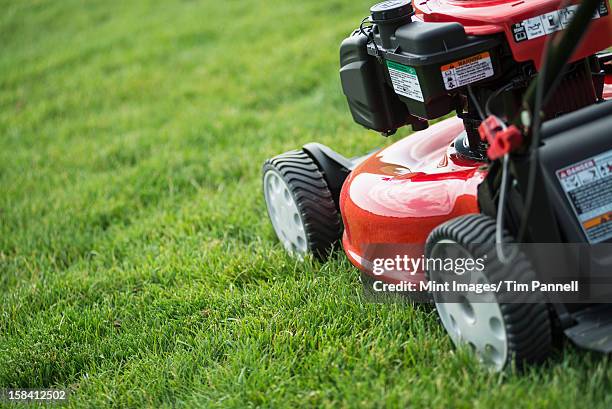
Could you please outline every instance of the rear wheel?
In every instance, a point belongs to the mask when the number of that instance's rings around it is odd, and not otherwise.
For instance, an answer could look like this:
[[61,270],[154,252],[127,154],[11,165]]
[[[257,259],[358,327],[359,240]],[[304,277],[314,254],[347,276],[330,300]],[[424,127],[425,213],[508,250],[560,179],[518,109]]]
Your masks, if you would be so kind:
[[265,162],[263,169],[263,189],[269,216],[277,236],[287,251],[294,255],[301,256],[311,253],[320,258],[328,256],[333,246],[341,237],[342,227],[339,214],[324,176],[312,159],[303,150],[294,150],[277,156]]
[[[488,291],[480,294],[473,292],[459,293],[450,303],[442,293],[434,292],[433,297],[441,322],[456,345],[469,345],[482,363],[500,372],[507,364],[514,363],[520,368],[525,364],[536,363],[545,359],[550,353],[552,340],[551,333],[551,322],[545,298],[539,293],[530,293],[518,302],[509,302],[509,294],[502,291],[496,294]],[[459,258],[484,259],[485,268],[480,271],[474,269],[464,278],[472,283],[489,284],[507,280],[514,280],[518,282],[530,282],[536,279],[535,274],[526,256],[520,252],[515,257],[513,261],[507,265],[503,264],[497,259],[495,245],[495,221],[482,213],[455,218],[433,230],[426,242],[426,257],[436,259]],[[426,272],[429,281],[443,282],[449,278],[447,273],[432,270]],[[504,231],[504,242],[511,242],[511,237]],[[457,280],[457,273],[451,273],[451,279]]]

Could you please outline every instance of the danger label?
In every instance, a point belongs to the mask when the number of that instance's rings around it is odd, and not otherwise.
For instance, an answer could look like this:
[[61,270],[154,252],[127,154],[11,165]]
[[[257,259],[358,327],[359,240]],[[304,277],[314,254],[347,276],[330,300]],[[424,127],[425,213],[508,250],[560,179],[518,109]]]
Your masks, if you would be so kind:
[[446,89],[450,90],[479,81],[494,75],[494,71],[490,55],[487,51],[483,53],[448,64],[441,67],[442,76]]
[[[565,29],[569,24],[577,11],[578,5],[572,5],[567,7],[527,19],[512,25],[512,32],[515,42],[520,42],[537,38]],[[593,16],[593,20],[609,15],[607,0],[601,0],[599,5]]]
[[576,215],[589,242],[593,244],[605,241],[612,238],[612,150],[602,154],[561,169],[556,172],[557,177],[571,204]]
[[398,94],[424,103],[424,100],[420,84],[416,70],[412,67],[391,61],[386,61],[391,80],[395,91]]

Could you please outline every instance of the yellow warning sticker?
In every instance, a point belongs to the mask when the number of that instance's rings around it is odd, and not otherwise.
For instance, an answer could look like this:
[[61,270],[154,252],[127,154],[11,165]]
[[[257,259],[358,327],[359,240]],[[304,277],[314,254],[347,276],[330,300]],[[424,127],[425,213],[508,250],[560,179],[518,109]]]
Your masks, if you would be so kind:
[[440,67],[446,90],[450,90],[476,82],[494,75],[494,71],[489,51],[478,54]]
[[596,228],[600,226],[604,225],[612,221],[612,212],[608,212],[588,220],[582,223],[583,226],[586,230]]

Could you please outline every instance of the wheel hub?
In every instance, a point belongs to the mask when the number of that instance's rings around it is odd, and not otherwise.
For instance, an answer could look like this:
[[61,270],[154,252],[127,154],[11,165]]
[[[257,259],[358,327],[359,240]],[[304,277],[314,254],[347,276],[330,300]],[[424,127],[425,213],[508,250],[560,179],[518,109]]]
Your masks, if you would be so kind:
[[[448,302],[443,294],[434,291],[434,301],[442,323],[456,346],[469,345],[475,353],[481,363],[496,370],[502,370],[506,363],[508,354],[508,342],[502,313],[500,307],[492,293],[483,292],[482,294],[470,293],[460,296],[459,302]],[[473,258],[468,251],[454,241],[448,240],[442,240],[432,249],[431,258],[446,258],[465,257]],[[473,270],[461,277],[457,275],[453,279],[481,284],[489,283],[483,271]],[[433,271],[430,274],[430,280],[445,281],[441,272]]]
[[265,174],[263,184],[266,203],[268,210],[275,232],[287,251],[293,254],[302,255],[308,252],[307,238],[303,222],[295,200],[292,195],[287,184],[277,172],[273,171],[269,171]]

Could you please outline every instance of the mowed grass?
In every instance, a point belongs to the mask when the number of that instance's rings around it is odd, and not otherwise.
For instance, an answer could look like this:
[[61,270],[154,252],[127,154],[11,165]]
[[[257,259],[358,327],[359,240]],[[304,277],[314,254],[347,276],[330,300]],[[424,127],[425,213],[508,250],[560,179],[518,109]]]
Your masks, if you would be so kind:
[[432,310],[399,303],[374,304],[364,301],[358,275],[339,250],[330,262],[296,261],[285,255],[268,221],[260,187],[260,167],[266,158],[311,141],[321,141],[348,155],[355,155],[388,142],[352,123],[340,88],[338,74],[338,45],[367,12],[370,1],[91,1],[0,1],[0,387],[51,387],[71,389],[70,406],[229,407],[395,406],[417,408],[612,408],[610,359],[565,347],[545,366],[522,373],[490,374],[476,366],[465,353],[454,351]]

